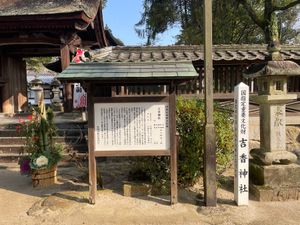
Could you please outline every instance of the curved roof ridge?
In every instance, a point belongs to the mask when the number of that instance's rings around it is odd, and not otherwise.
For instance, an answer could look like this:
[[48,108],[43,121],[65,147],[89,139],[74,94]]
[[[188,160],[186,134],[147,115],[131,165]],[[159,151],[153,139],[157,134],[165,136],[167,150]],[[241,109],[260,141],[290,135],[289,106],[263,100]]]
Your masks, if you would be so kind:
[[[188,61],[203,60],[204,54],[202,54],[204,50],[202,45],[174,45],[172,46],[115,46],[111,47],[111,52],[105,56],[100,54],[94,54],[94,60],[101,62],[120,62],[124,63],[133,60],[132,55],[134,53],[134,62],[149,61]],[[264,60],[268,54],[267,49],[267,45],[259,44],[250,45],[213,45],[213,57],[215,61],[220,61],[222,60],[229,61],[238,60],[236,61],[251,60],[249,61],[258,60]],[[300,45],[283,45],[282,48],[283,58],[288,60],[289,59],[300,60]]]

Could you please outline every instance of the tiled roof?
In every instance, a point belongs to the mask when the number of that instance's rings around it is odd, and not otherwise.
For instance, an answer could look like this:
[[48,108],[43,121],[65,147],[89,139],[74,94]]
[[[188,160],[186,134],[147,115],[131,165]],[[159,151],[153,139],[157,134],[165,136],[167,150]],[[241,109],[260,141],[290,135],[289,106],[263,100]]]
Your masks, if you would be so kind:
[[0,0],[0,16],[7,16],[30,15],[37,15],[50,14],[67,13],[78,12],[82,11],[90,18],[94,18],[98,10],[101,0],[54,0],[49,1],[47,0]]
[[[204,60],[204,55],[203,46],[183,45],[174,46],[159,46],[143,47],[145,46],[123,47],[119,46],[115,47],[110,47],[98,50],[94,55],[94,61],[103,62],[142,62],[165,61],[187,61]],[[213,48],[213,59],[216,61],[230,61],[235,60],[239,61],[250,60],[265,60],[265,58],[268,54],[266,45],[215,45]],[[300,45],[287,45],[282,47],[281,53],[284,59],[295,60],[300,60]]]

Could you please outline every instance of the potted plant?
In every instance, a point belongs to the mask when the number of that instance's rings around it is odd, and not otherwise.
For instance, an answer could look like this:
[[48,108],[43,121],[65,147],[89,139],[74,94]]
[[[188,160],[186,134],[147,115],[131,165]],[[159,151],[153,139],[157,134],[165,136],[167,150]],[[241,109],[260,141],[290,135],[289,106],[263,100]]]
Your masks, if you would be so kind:
[[46,111],[44,103],[32,108],[32,112],[27,121],[19,121],[21,122],[17,129],[20,132],[21,136],[25,137],[25,144],[22,150],[23,155],[25,155],[20,162],[21,173],[31,173],[34,187],[39,186],[47,186],[52,184],[56,182],[56,172],[57,164],[61,158],[62,154],[63,146],[54,142],[54,138],[56,135],[56,129],[55,125],[53,121],[54,117],[53,111],[50,108]]

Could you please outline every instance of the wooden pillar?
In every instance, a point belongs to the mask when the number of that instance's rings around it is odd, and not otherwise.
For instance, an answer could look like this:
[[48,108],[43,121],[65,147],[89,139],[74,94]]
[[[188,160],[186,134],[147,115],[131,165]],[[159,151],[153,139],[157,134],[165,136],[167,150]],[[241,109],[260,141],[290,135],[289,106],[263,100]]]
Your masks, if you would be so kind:
[[207,206],[216,206],[217,201],[216,192],[216,148],[215,131],[213,117],[213,71],[212,48],[212,0],[204,0],[204,21],[205,33],[204,54],[205,84],[205,115],[206,113],[205,122],[205,138],[204,161],[204,172],[205,204]]
[[87,96],[90,96],[87,98],[88,102],[88,137],[89,163],[89,203],[91,204],[95,204],[96,195],[97,189],[97,182],[96,161],[95,154],[94,137],[94,108],[93,99],[92,86],[90,83],[88,86]]
[[[72,83],[66,83],[64,89],[64,111],[67,112],[71,112],[73,107],[72,108],[73,103],[72,88]],[[61,56],[61,63],[62,71],[66,69],[70,64],[70,53],[69,48],[67,44],[61,46],[60,54]]]
[[25,111],[27,107],[27,92],[26,69],[26,65],[22,58],[17,58],[5,56],[2,56],[2,69],[1,71],[6,82],[3,86],[2,97],[2,101],[3,99],[2,105],[3,113],[13,114],[21,111]]
[[12,93],[11,80],[9,77],[9,58],[6,56],[2,56],[2,71],[4,80],[6,80],[6,81],[3,87],[2,98],[3,101],[2,104],[3,113],[7,113],[10,114],[14,113],[14,99],[11,93]]
[[2,105],[3,113],[12,114],[14,113],[14,98],[11,94],[11,83],[8,81],[3,87],[3,91],[2,95],[3,97],[3,101]]
[[27,82],[26,75],[27,77],[26,67],[26,63],[22,58],[21,58],[14,59],[14,61],[16,70],[15,71],[16,81],[17,81],[15,85],[15,101],[16,105],[15,108],[15,112],[23,112],[27,111]]
[[172,83],[169,88],[169,111],[170,131],[170,151],[171,177],[171,204],[176,204],[178,201],[178,197],[177,176],[177,148],[176,127],[176,94],[175,85]]

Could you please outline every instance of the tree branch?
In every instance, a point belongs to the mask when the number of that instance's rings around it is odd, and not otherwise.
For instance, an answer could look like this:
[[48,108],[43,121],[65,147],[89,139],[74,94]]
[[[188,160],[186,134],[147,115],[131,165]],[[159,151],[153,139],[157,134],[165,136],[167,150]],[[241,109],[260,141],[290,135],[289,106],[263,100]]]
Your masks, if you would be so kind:
[[300,4],[300,0],[295,0],[297,1],[294,1],[287,3],[284,5],[275,5],[273,8],[273,12],[276,11],[283,11],[295,6],[298,4]]
[[[243,5],[245,9],[248,13],[251,18],[257,25],[263,29],[264,28],[264,24],[263,20],[262,20],[251,6],[247,0],[239,0],[239,2]],[[300,1],[300,0],[297,0],[299,1]]]

